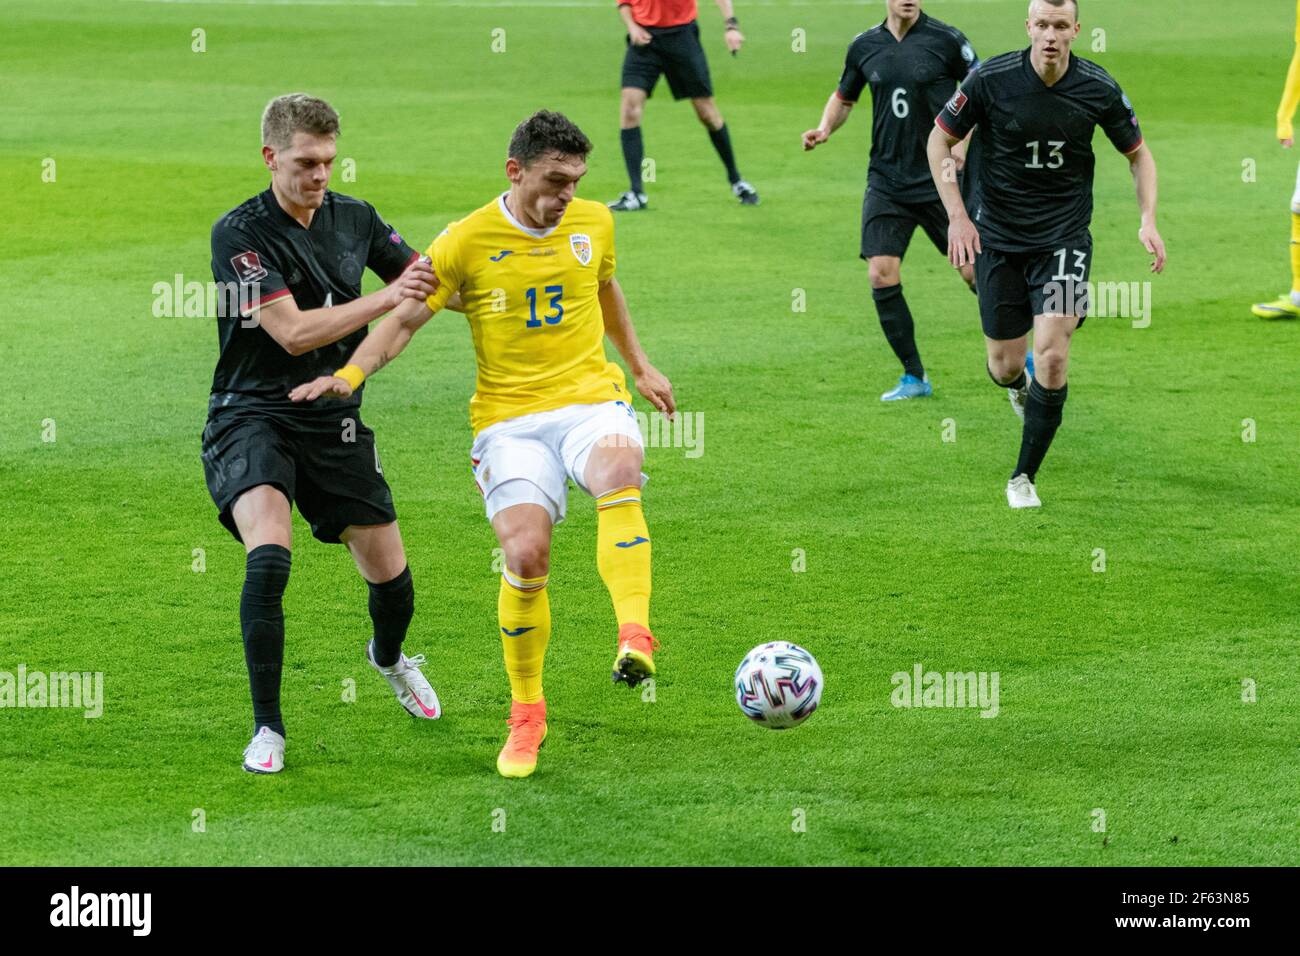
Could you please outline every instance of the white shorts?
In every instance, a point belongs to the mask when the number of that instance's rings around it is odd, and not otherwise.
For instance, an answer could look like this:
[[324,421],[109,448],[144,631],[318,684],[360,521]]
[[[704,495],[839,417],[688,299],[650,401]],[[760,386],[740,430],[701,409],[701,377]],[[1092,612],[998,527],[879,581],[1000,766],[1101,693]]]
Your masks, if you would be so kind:
[[[497,422],[477,434],[470,453],[475,481],[484,497],[488,520],[506,508],[519,504],[537,504],[547,509],[553,524],[565,519],[569,479],[590,495],[582,479],[590,454],[602,437],[613,436],[639,448],[645,447],[632,407],[621,400],[604,403],[572,405]],[[642,486],[649,479],[642,473]]]
[[1298,166],[1296,188],[1292,200],[1292,212],[1300,215],[1300,168]]

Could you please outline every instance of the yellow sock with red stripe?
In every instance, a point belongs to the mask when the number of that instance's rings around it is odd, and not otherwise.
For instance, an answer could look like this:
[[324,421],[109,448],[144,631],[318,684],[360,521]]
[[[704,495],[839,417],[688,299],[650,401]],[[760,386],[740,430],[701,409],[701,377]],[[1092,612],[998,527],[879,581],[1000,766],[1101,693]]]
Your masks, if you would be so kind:
[[1292,212],[1292,229],[1290,249],[1293,278],[1292,292],[1294,301],[1296,294],[1300,294],[1300,213]]
[[640,488],[630,486],[605,493],[596,499],[598,515],[597,558],[599,572],[611,596],[619,626],[634,622],[648,628],[651,587],[651,545],[642,509]]
[[502,576],[498,602],[498,613],[506,670],[510,681],[513,700],[522,703],[536,703],[543,698],[542,678],[543,661],[551,630],[551,617],[546,587],[547,577],[523,578],[514,574],[507,568]]

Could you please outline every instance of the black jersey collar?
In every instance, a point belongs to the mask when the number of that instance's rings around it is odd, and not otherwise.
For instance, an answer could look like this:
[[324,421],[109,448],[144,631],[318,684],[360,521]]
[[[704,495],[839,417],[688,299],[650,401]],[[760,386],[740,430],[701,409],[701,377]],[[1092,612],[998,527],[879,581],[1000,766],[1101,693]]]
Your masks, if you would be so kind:
[[923,11],[919,11],[919,15],[916,22],[912,28],[903,36],[902,40],[896,39],[888,28],[888,16],[881,22],[880,27],[883,34],[892,42],[896,44],[904,42],[915,33],[928,21],[929,17]]
[[[264,204],[272,218],[283,228],[291,228],[304,229],[301,223],[283,209],[276,197],[272,188],[269,186],[261,195]],[[327,188],[324,195],[321,207],[317,209],[312,218],[311,226],[306,231],[310,230],[315,227],[325,206],[330,201],[332,194]]]
[[1034,68],[1031,60],[1032,46],[1023,49],[1022,58],[1022,68],[1027,74],[1031,83],[1036,84],[1037,88],[1049,91],[1055,91],[1074,75],[1078,59],[1077,55],[1071,50],[1069,63],[1065,72],[1054,86],[1048,86]]

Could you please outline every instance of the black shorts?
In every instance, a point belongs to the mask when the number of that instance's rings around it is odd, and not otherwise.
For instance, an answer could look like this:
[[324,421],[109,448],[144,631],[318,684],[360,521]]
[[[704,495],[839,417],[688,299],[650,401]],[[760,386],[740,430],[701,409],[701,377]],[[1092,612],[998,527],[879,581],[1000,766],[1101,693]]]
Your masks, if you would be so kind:
[[648,28],[653,37],[652,42],[645,46],[632,45],[629,36],[622,71],[622,86],[642,89],[650,97],[661,74],[665,74],[674,99],[711,97],[713,93],[708,64],[699,37],[698,23],[694,21],[681,26],[661,29]]
[[932,202],[916,203],[899,202],[873,189],[869,188],[863,201],[860,254],[863,259],[880,256],[904,257],[915,229],[919,226],[945,258],[948,248],[948,217],[942,202],[936,199]]
[[1056,250],[1019,253],[1006,252],[985,247],[974,262],[982,325],[986,336],[996,340],[1019,339],[1032,330],[1034,316],[1042,314],[1078,315],[1081,327],[1088,313],[1088,286],[1092,257],[1092,239],[1086,234]]
[[384,478],[372,431],[361,422],[357,406],[340,405],[336,414],[284,415],[249,407],[228,406],[211,409],[202,436],[202,458],[208,490],[219,511],[219,521],[242,542],[231,512],[234,502],[243,492],[263,483],[278,488],[309,522],[314,536],[325,543],[338,543],[347,526],[383,524],[396,520],[391,491]]

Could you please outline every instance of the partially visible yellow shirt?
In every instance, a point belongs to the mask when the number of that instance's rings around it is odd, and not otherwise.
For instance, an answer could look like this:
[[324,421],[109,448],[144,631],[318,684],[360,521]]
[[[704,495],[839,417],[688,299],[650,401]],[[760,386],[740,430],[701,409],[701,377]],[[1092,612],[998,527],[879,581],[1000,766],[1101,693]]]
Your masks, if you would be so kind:
[[436,313],[459,290],[474,341],[477,365],[476,391],[470,402],[470,421],[474,433],[502,420],[574,404],[592,404],[615,400],[630,401],[622,368],[608,361],[604,348],[604,320],[598,297],[600,285],[614,278],[615,266],[613,213],[602,203],[574,198],[559,225],[548,231],[529,230],[513,219],[500,196],[464,218],[451,224],[427,249],[441,286],[427,303]]
[[1288,73],[1281,103],[1277,115],[1277,139],[1282,140],[1294,139],[1293,117],[1300,102],[1300,0],[1297,0],[1297,18],[1295,39],[1296,47]]

